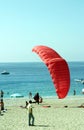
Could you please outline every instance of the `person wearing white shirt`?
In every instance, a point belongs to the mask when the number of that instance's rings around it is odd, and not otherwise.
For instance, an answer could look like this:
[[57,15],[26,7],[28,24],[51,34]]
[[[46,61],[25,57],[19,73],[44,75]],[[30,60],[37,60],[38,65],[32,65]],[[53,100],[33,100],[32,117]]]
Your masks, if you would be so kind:
[[28,125],[30,126],[34,126],[34,121],[33,110],[32,105],[32,101],[30,99],[28,106],[27,105],[28,115]]

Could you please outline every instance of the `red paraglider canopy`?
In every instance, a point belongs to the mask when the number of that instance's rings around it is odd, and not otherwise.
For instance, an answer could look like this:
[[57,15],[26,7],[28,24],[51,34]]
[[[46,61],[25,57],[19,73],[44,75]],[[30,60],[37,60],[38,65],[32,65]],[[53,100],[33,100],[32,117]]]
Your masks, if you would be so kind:
[[70,77],[69,68],[67,62],[54,50],[53,49],[46,46],[42,46],[43,45],[39,46],[36,46],[31,50],[37,53],[47,66],[49,71],[52,78],[52,80],[56,89],[56,92],[59,98],[64,98],[67,94],[69,90],[70,86]]

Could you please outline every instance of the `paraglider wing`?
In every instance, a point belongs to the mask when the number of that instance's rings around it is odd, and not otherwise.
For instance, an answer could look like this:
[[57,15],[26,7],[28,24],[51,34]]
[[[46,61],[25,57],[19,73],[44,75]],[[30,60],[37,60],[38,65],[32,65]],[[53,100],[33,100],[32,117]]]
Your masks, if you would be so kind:
[[54,50],[53,49],[46,46],[36,46],[31,50],[37,53],[47,66],[49,71],[52,78],[52,80],[56,89],[56,92],[59,98],[64,98],[67,94],[69,90],[70,86],[70,77],[69,68],[67,62]]
[[44,46],[36,46],[31,50],[37,53],[41,58],[44,62],[45,64],[49,61],[54,58],[61,58],[61,56],[56,52],[52,49],[48,47]]

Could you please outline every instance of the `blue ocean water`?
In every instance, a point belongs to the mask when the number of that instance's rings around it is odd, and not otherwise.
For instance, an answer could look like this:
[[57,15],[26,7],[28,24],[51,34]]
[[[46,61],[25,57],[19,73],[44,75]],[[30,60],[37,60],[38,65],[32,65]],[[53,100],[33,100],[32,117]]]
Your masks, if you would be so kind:
[[[43,62],[29,62],[27,63],[0,63],[0,72],[3,72],[1,71],[6,70],[10,72],[10,74],[8,75],[4,75],[0,74],[0,90],[3,90],[4,92],[4,98],[10,98],[10,95],[14,93],[19,93],[23,95],[24,97],[28,97],[29,92],[32,92],[33,95],[35,95],[35,93],[39,92],[39,94],[43,97],[51,97],[56,96],[56,94],[54,86],[52,82],[52,80],[48,70],[46,66]],[[69,67],[70,71],[70,76],[71,80],[70,89],[68,95],[68,96],[72,96],[73,94],[73,92],[74,88],[76,91],[76,95],[82,95],[81,91],[84,86],[84,85],[79,82],[76,82],[75,79],[83,79],[84,77],[84,62],[68,62]]]

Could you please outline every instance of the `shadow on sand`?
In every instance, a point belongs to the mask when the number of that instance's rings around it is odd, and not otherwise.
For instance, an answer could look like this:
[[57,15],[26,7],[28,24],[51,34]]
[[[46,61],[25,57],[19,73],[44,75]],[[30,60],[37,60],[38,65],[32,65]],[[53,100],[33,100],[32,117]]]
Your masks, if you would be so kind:
[[49,125],[33,125],[36,127],[49,127]]

